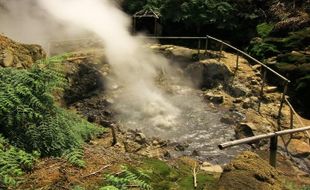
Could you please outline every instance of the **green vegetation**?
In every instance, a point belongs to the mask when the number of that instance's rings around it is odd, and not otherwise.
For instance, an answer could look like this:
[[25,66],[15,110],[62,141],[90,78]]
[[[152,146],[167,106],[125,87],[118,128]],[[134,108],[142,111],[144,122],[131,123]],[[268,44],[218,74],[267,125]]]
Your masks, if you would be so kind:
[[150,182],[150,177],[142,172],[143,171],[135,170],[130,171],[128,168],[123,166],[121,172],[117,175],[113,175],[107,174],[105,177],[105,181],[108,185],[104,187],[100,188],[100,190],[115,190],[113,189],[120,190],[127,190],[131,188],[138,188],[142,190],[150,190],[152,189],[148,182],[149,180]]
[[[0,136],[0,150],[0,180],[5,186],[16,185],[15,177],[22,175],[24,171],[30,171],[35,161],[35,155],[48,156],[64,156],[72,164],[83,168],[86,164],[82,161],[83,153],[81,146],[85,140],[89,140],[95,135],[103,131],[102,130],[73,114],[55,105],[53,93],[60,93],[65,86],[66,80],[64,75],[57,67],[56,63],[60,63],[65,59],[67,55],[62,56],[58,56],[45,60],[39,62],[28,69],[0,68]],[[28,154],[33,152],[37,152],[34,154]]]
[[274,26],[275,25],[266,23],[262,23],[258,25],[256,26],[258,27],[256,27],[258,35],[263,38],[267,37],[272,31],[274,27]]
[[39,154],[36,152],[30,154],[18,148],[11,146],[8,141],[0,135],[0,190],[2,187],[9,186],[13,186],[17,185],[17,182],[15,178],[20,176],[24,174],[24,171],[30,171],[33,167]]
[[249,47],[248,53],[253,56],[259,59],[263,59],[267,58],[271,56],[278,55],[276,54],[281,53],[276,49],[278,48],[274,45],[262,42],[253,42]]
[[[144,159],[143,164],[137,167],[148,175],[153,180],[149,183],[154,189],[159,190],[170,189],[189,190],[194,189],[193,184],[193,179],[192,170],[191,166],[181,161],[178,161],[172,165],[174,166],[169,165],[163,161],[158,160],[154,159]],[[198,186],[196,189],[204,189],[205,186],[207,186],[211,189],[216,189],[216,180],[213,175],[209,175],[203,172],[197,172],[197,182]]]

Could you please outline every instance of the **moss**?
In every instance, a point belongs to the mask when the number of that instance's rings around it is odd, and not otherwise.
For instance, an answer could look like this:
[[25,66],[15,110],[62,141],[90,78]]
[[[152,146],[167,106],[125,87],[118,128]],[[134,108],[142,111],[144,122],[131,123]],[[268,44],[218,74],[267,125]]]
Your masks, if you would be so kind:
[[[193,185],[193,181],[192,168],[189,164],[187,164],[182,161],[178,160],[173,162],[169,164],[163,161],[154,159],[145,158],[142,164],[138,167],[142,170],[148,175],[150,176],[151,180],[150,182],[153,189],[160,190],[174,189],[183,190],[189,190],[194,189]],[[203,172],[199,172],[197,175],[197,182],[198,186],[196,189],[200,190],[204,189],[206,185],[210,189],[216,189],[216,185],[217,181],[214,177]]]
[[245,152],[235,158],[224,170],[224,172],[221,177],[219,183],[219,190],[249,190],[253,189],[262,190],[278,190],[282,189],[282,185],[279,178],[277,171],[273,168],[265,161],[255,154],[251,152]]

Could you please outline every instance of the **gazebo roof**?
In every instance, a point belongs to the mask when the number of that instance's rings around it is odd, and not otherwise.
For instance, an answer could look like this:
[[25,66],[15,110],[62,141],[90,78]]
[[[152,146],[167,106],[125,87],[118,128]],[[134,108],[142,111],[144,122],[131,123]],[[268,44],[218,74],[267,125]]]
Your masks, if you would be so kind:
[[137,12],[132,16],[136,18],[148,17],[152,17],[158,19],[160,18],[160,13],[151,9],[146,9],[148,10],[142,9],[144,10],[141,10]]

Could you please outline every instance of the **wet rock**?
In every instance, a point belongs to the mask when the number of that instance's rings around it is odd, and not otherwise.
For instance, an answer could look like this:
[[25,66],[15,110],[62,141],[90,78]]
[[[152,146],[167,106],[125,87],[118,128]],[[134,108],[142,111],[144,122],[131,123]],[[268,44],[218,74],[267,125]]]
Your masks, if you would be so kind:
[[292,139],[289,144],[288,147],[288,151],[293,155],[299,157],[306,157],[310,155],[310,145],[307,143],[303,141],[295,139]]
[[177,143],[175,146],[175,150],[178,151],[185,151],[185,149],[189,147],[189,144],[182,142],[184,143]]
[[236,120],[235,122],[235,119],[230,116],[226,116],[228,115],[224,116],[220,119],[221,122],[226,124],[231,125],[235,124]]
[[224,101],[224,96],[220,94],[215,94],[211,92],[207,92],[209,93],[204,94],[205,98],[213,103],[220,104],[222,104]]
[[67,105],[70,105],[76,102],[84,99],[89,98],[104,90],[103,77],[99,71],[98,72],[94,65],[86,62],[77,65],[73,65],[74,69],[71,69],[71,73],[67,73],[67,77],[69,78],[69,88],[66,89],[64,93],[64,99]]
[[222,167],[219,165],[214,165],[208,162],[203,162],[203,163],[200,168],[201,170],[210,173],[208,172],[213,173],[222,173],[223,171]]
[[191,156],[200,156],[200,152],[197,150],[193,150],[191,154]]
[[282,185],[280,180],[279,175],[276,170],[272,167],[265,161],[258,156],[257,154],[247,151],[238,156],[225,167],[224,166],[224,171],[221,176],[218,185],[220,190],[254,190],[252,189],[259,190],[279,190],[283,189],[283,185]]
[[237,138],[239,139],[253,136],[255,135],[254,132],[255,131],[257,131],[257,127],[252,123],[240,123],[236,128],[235,130]]

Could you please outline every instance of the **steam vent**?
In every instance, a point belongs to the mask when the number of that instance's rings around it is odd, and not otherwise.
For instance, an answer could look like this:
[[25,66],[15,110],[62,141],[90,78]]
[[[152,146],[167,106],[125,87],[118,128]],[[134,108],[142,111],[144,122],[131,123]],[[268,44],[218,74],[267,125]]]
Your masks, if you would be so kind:
[[152,190],[305,190],[310,189],[310,38],[310,3],[306,1],[271,0],[265,1],[250,0],[246,1],[158,0],[147,1],[117,0],[52,0],[0,0],[0,190]]

